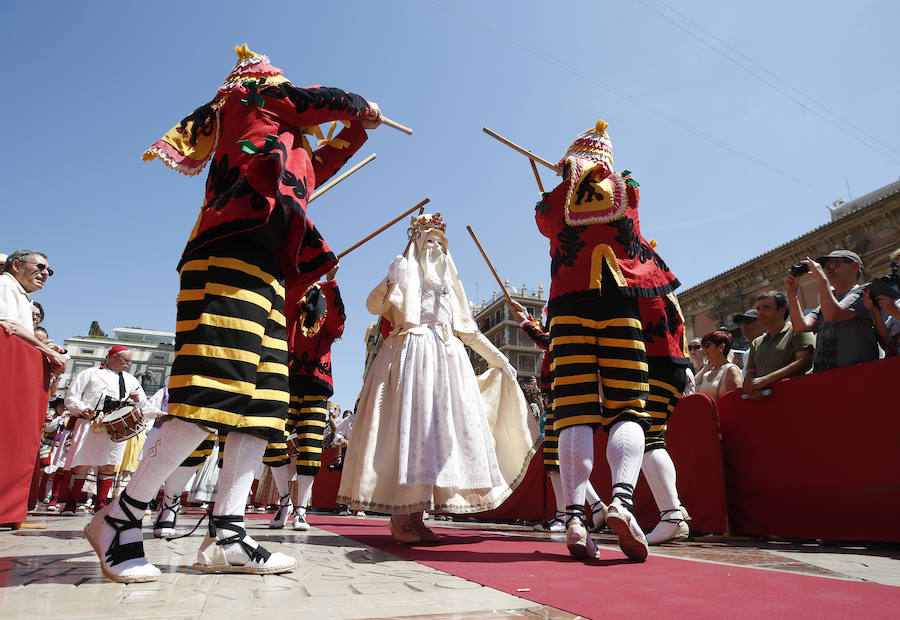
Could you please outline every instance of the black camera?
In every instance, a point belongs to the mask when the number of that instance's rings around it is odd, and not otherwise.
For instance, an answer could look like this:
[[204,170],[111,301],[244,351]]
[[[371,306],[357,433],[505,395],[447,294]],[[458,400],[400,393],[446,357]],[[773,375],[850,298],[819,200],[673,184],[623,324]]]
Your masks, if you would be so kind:
[[804,263],[799,263],[801,264],[796,264],[789,267],[789,271],[792,276],[797,277],[801,275],[810,271],[810,266]]

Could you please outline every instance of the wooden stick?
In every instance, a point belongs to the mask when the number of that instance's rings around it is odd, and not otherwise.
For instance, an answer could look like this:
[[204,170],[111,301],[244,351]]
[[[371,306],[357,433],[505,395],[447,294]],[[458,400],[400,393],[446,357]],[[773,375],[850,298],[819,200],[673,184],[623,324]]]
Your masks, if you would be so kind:
[[478,239],[472,229],[471,226],[467,225],[467,230],[481,253],[495,279],[503,292],[508,302],[513,302],[505,286],[501,281],[490,260],[483,249]]
[[485,127],[483,131],[506,145],[524,155],[535,162],[539,163],[552,170],[557,174],[561,174],[563,169],[541,158],[530,151],[516,144]]
[[340,253],[337,257],[339,259],[357,248],[379,234],[416,210],[419,209],[420,213],[424,210],[424,205],[431,201],[426,197],[425,199],[384,225],[347,249]]
[[403,132],[409,135],[413,135],[413,130],[410,128],[400,124],[386,117],[382,116],[381,120],[383,124]]
[[376,154],[373,153],[368,157],[357,164],[342,174],[316,190],[307,202],[307,203],[311,202],[343,180],[376,158]]
[[529,159],[530,164],[532,168],[537,184],[541,193],[544,193],[544,188],[535,163],[534,160]]

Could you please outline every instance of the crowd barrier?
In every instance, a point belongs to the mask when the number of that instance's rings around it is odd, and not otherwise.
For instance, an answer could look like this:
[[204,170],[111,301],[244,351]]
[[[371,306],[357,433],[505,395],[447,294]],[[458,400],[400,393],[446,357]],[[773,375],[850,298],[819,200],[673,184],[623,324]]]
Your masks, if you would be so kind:
[[[787,537],[900,542],[900,381],[900,357],[887,359],[782,381],[772,387],[772,395],[760,401],[742,400],[740,390],[723,395],[717,405],[704,395],[683,397],[669,421],[667,447],[676,466],[679,497],[692,515],[692,531]],[[538,451],[519,487],[501,507],[475,516],[486,519],[537,520],[552,517],[556,505]],[[612,485],[605,455],[607,434],[595,433],[595,466],[590,480],[606,501]],[[635,511],[643,527],[649,531],[658,521],[657,507],[642,475],[635,493]],[[320,473],[313,494],[315,507],[333,508],[340,472]]]
[[16,336],[8,336],[0,329],[0,524],[24,522],[27,516],[28,499],[48,403],[49,367],[42,354]]
[[730,392],[718,400],[718,412],[722,431],[731,528],[737,534],[845,540],[874,540],[900,542],[900,383],[900,356],[782,381],[772,387],[773,394],[760,401],[741,400],[739,392]]

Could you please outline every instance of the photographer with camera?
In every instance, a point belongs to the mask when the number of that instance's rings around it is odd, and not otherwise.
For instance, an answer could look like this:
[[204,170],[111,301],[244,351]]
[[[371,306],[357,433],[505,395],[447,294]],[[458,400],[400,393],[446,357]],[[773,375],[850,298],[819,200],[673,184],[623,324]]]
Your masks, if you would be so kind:
[[[858,255],[852,251],[840,249],[814,260],[808,258],[791,267],[785,281],[791,322],[796,332],[814,331],[817,336],[813,359],[813,373],[878,359],[879,354],[872,314],[866,307],[862,297],[863,289],[858,283],[863,265]],[[817,278],[820,306],[805,316],[800,305],[798,281],[805,271]]]
[[872,313],[876,332],[880,345],[884,350],[886,356],[900,355],[900,291],[900,249],[896,249],[890,256],[891,264],[891,274],[885,277],[874,280],[866,289],[863,298],[866,308]]

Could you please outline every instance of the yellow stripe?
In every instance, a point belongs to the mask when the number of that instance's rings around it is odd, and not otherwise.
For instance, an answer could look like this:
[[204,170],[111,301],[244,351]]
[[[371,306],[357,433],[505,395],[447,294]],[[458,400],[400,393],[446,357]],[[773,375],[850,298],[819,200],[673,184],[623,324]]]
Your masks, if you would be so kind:
[[599,346],[645,350],[643,341],[621,338],[594,338],[582,336],[564,336],[554,338],[550,348],[552,352],[556,346],[561,346],[577,344],[589,344]]
[[252,321],[238,318],[212,314],[204,313],[197,319],[185,321],[178,321],[176,324],[176,332],[181,332],[190,331],[197,328],[200,324],[243,331],[262,337],[264,336],[264,327]]
[[306,395],[301,398],[306,401],[313,401],[311,402],[319,401],[323,401],[323,402],[327,400],[328,399],[321,395]]
[[595,321],[575,316],[567,315],[553,317],[550,322],[551,327],[556,324],[561,325],[577,325],[590,327],[596,329],[600,329],[608,327],[632,327],[638,329],[642,328],[641,322],[636,319],[624,317],[617,318],[600,321]]
[[287,448],[287,447],[286,443],[281,442],[283,443],[270,443],[267,447],[268,450],[283,450]]
[[272,309],[272,303],[263,296],[255,292],[237,287],[218,283],[208,283],[206,289],[206,293],[210,295],[214,295],[243,301],[254,304],[268,312]]
[[669,400],[669,398],[665,396],[654,395],[652,394],[648,396],[648,402],[653,401],[651,402],[667,403]]
[[554,357],[551,363],[551,368],[555,368],[559,365],[586,363],[597,363],[597,357],[593,355],[572,355],[570,356]]
[[289,392],[281,390],[267,389],[255,389],[252,395],[254,399],[268,400],[273,401],[282,402],[286,404],[289,402]]
[[606,358],[598,358],[598,365],[602,367],[634,369],[646,372],[648,371],[648,365],[646,362],[631,360],[626,360]]
[[205,387],[249,396],[253,394],[255,387],[254,383],[195,375],[174,375],[169,377],[169,389],[189,387]]
[[326,409],[319,407],[305,407],[301,406],[298,410],[302,413],[317,413],[322,414],[326,413]]
[[579,416],[571,416],[557,420],[554,425],[554,430],[560,430],[568,426],[583,424],[601,424],[603,419],[600,415],[581,415]]
[[285,293],[284,288],[275,277],[255,266],[235,258],[215,257],[207,259],[201,259],[190,261],[183,266],[181,271],[207,271],[210,266],[221,267],[243,272],[258,278],[273,288],[276,293],[283,298]]
[[281,375],[285,376],[288,375],[288,367],[284,364],[273,362],[263,362],[258,365],[258,372],[262,372]]
[[299,450],[301,453],[312,454],[321,454],[323,448],[319,447],[301,446],[300,445]]
[[579,395],[554,398],[554,406],[557,408],[561,406],[582,404],[595,403],[599,403],[599,395],[595,393],[593,394]]
[[[305,439],[322,440],[322,433],[302,433],[297,435],[297,439]],[[306,447],[302,447],[302,449],[307,449]],[[313,448],[309,448],[309,450],[313,450]]]
[[184,344],[179,351],[180,354],[204,357],[208,357],[241,361],[257,366],[260,358],[258,354],[234,348],[202,344]]
[[297,460],[296,463],[297,466],[304,466],[317,467],[321,465],[321,461],[303,460]]
[[[261,416],[245,417],[244,415],[213,408],[169,403],[169,414],[194,420],[203,420],[228,425],[236,429],[245,428],[268,428],[284,431],[284,420],[277,417],[265,417]],[[224,441],[225,437],[220,436],[220,442]]]
[[601,382],[604,387],[615,388],[630,390],[649,391],[649,384],[617,379],[601,378]]
[[278,350],[286,351],[288,350],[286,341],[282,339],[275,339],[265,335],[263,335],[262,340],[262,346],[266,348]]
[[176,299],[177,303],[187,301],[195,301],[202,300],[205,296],[205,289],[182,289],[179,293]]
[[[626,407],[634,407],[643,411],[645,405],[645,401],[640,399],[631,399],[633,400],[624,401],[604,400],[604,407],[615,409]],[[633,413],[641,417],[650,417],[648,414],[635,411]]]
[[670,392],[677,397],[681,396],[681,392],[674,386],[668,383],[653,379],[649,380],[651,385],[664,389]]
[[585,383],[594,383],[598,382],[598,375],[594,372],[589,374],[585,374],[561,377],[555,378],[552,382],[553,386],[571,385]]
[[275,310],[271,310],[268,319],[272,320],[284,328],[286,325],[286,319],[283,313],[279,311]]
[[301,426],[311,426],[323,428],[326,426],[326,422],[318,420],[304,420],[301,424]]

